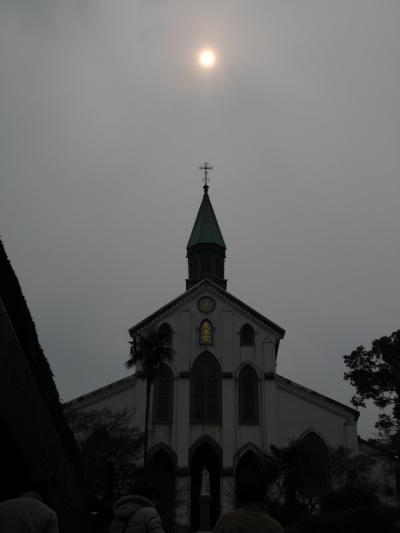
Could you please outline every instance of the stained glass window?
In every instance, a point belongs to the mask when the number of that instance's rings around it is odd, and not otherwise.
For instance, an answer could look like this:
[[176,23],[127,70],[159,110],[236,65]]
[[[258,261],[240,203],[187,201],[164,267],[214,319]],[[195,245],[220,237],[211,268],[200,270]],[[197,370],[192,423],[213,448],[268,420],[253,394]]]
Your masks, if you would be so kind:
[[203,320],[200,326],[199,333],[199,344],[202,346],[210,346],[214,345],[214,329],[212,324],[208,319],[204,319],[206,320]]

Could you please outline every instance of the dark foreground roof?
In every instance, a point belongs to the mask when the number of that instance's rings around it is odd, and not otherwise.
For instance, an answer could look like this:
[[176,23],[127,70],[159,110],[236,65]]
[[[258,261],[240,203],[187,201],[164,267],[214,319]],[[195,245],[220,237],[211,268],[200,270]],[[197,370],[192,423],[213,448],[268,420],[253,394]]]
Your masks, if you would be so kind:
[[56,429],[79,474],[80,466],[79,451],[71,431],[64,418],[59,396],[50,366],[39,342],[36,328],[16,275],[8,258],[3,244],[0,239],[0,297],[25,356]]

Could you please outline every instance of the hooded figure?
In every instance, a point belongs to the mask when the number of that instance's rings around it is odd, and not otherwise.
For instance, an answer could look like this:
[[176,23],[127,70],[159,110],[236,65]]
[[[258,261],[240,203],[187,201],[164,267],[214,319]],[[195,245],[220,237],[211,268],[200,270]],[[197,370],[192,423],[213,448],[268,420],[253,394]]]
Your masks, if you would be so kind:
[[264,500],[267,488],[262,468],[260,463],[259,468],[246,470],[238,473],[235,482],[236,510],[231,511],[226,513],[220,517],[214,529],[214,533],[283,533],[283,529],[280,524],[267,514]]
[[116,502],[113,508],[114,517],[110,529],[110,533],[164,533],[160,517],[152,500],[156,499],[158,495],[156,490],[148,486],[143,486],[135,489],[135,494],[123,497]]
[[11,499],[0,503],[0,533],[24,533],[28,532],[47,533],[59,533],[57,516],[54,510],[47,506],[43,501],[42,495],[46,492],[46,483],[43,479],[35,478],[31,478],[26,485],[26,490],[20,497]]

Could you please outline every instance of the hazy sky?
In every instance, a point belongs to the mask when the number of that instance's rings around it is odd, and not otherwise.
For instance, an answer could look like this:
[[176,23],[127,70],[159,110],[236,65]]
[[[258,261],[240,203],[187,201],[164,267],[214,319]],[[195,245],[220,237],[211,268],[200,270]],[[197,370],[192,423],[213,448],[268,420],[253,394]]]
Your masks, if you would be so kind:
[[[400,192],[400,2],[396,0],[253,0],[249,1],[89,0],[1,0],[0,11],[0,232],[26,297],[63,400],[67,400],[127,375],[123,363],[129,357],[128,328],[184,291],[187,270],[185,247],[202,197],[200,163],[206,159],[214,165],[209,192],[227,245],[228,290],[287,330],[278,358],[279,373],[349,405],[353,390],[343,379],[343,354],[399,328]],[[218,55],[218,67],[208,72],[199,70],[195,55],[204,44],[214,47]],[[358,431],[366,437],[372,429],[376,411],[362,411]]]

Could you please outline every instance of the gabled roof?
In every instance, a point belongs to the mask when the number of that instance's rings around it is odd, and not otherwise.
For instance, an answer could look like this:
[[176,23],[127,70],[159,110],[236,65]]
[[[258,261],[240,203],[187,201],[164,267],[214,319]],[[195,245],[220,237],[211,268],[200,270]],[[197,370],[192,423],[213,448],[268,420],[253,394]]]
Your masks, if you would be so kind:
[[226,249],[226,246],[215,214],[206,188],[204,188],[204,194],[187,246],[188,249],[198,244],[214,244]]
[[349,413],[355,422],[360,416],[359,411],[311,389],[280,375],[276,374],[275,377],[278,387],[288,392],[306,400],[322,406],[334,412],[341,413]]
[[251,315],[257,320],[276,332],[283,338],[285,334],[285,330],[267,318],[256,311],[209,279],[204,279],[182,294],[159,309],[137,324],[129,329],[129,332],[132,337],[136,332],[157,319],[174,307],[192,298],[196,293],[201,291],[205,287],[209,285],[213,292],[219,293],[221,296]]
[[123,378],[85,394],[64,403],[63,408],[65,412],[75,409],[79,409],[83,407],[87,407],[98,402],[109,398],[134,386],[136,382],[136,375],[134,374]]

